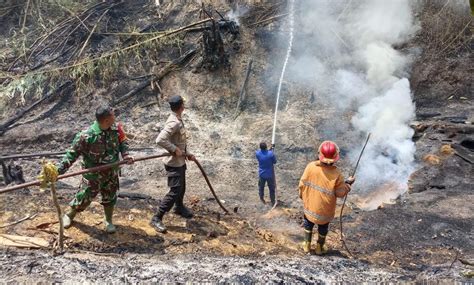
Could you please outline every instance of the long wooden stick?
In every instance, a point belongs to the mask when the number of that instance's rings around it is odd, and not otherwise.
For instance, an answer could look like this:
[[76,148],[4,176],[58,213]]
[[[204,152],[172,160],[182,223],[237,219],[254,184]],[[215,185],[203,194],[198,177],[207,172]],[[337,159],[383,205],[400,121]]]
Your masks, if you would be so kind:
[[366,139],[366,141],[361,151],[355,166],[351,175],[351,176],[355,176],[357,170],[362,156],[364,152],[370,138],[371,134],[372,133],[369,133]]
[[[88,173],[104,171],[113,167],[119,166],[127,163],[127,161],[123,160],[114,163],[103,165],[82,170],[58,176],[57,180],[65,179],[66,178],[84,174]],[[210,182],[206,173],[200,163],[196,159],[194,161],[200,170],[211,192],[219,206],[223,209],[225,213],[230,213],[222,204],[216,194]],[[25,188],[33,186],[37,186],[41,185],[41,181],[37,180],[27,183],[21,184],[6,188],[0,190],[0,194],[6,193]],[[134,159],[135,162],[147,160],[164,157],[171,156],[173,155],[169,153],[162,154],[152,155],[140,157]],[[53,201],[55,199],[53,196]],[[62,222],[60,218],[60,223]],[[54,191],[52,188],[52,192]]]
[[45,152],[26,154],[16,154],[10,155],[0,156],[0,160],[16,159],[21,158],[41,157],[58,156],[62,155],[66,153],[65,151],[60,151],[62,152]]
[[51,196],[56,209],[57,214],[59,223],[58,243],[60,251],[61,252],[63,252],[64,246],[64,241],[63,243],[64,237],[64,229],[61,210],[58,200],[56,192],[55,182],[51,183]]
[[128,92],[124,95],[114,100],[113,105],[116,105],[121,103],[135,95],[137,93],[149,86],[152,81],[159,81],[161,80],[178,66],[182,65],[183,63],[187,61],[196,53],[197,49],[193,48],[184,54],[180,57],[174,60],[165,66],[158,74],[154,75],[149,79],[141,83],[136,87]]
[[251,27],[256,26],[256,25],[264,23],[269,22],[276,19],[287,16],[289,14],[287,13],[283,13],[285,14],[278,15],[271,17],[265,19],[251,24],[248,26]]
[[77,57],[79,59],[83,52],[89,42],[90,39],[98,25],[101,21],[104,16],[109,12],[110,8],[109,8],[101,15],[93,27],[89,34],[80,51]]
[[25,14],[23,18],[21,30],[21,32],[22,34],[24,30],[26,25],[26,21],[28,13],[30,2],[30,0],[28,0],[26,6],[24,14],[25,12]]
[[[71,177],[88,173],[104,171],[113,167],[119,166],[127,163],[127,161],[123,160],[114,163],[103,165],[82,170],[66,174],[60,175],[58,176],[57,180],[59,180]],[[38,180],[30,182],[21,184],[10,187],[5,188],[0,190],[0,194],[6,193],[25,188],[33,186],[37,186],[41,185],[41,181]],[[136,158],[135,157],[134,161],[140,161],[158,158],[162,157],[171,156],[171,154],[167,153],[165,154],[153,155]]]
[[10,226],[15,225],[27,220],[32,219],[38,215],[37,213],[35,214],[33,214],[25,217],[17,221],[10,223],[2,225],[0,225],[0,228],[5,228]]
[[[339,218],[340,226],[340,239],[343,245],[343,246],[349,254],[349,255],[354,256],[347,246],[343,235],[343,224],[342,220],[343,212],[348,194],[346,194],[342,205]],[[364,152],[370,138],[371,134],[370,132],[367,137],[366,141],[359,155],[356,165],[353,170],[351,176],[354,176],[356,172],[359,165],[360,160]]]

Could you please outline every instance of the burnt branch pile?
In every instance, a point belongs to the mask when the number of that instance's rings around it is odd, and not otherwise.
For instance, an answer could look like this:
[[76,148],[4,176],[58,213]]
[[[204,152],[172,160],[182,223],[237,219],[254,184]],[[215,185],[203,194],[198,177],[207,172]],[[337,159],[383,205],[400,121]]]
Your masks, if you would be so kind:
[[[24,42],[23,48],[5,56],[5,60],[0,68],[0,93],[10,98],[15,98],[23,105],[32,98],[33,94],[46,94],[44,90],[51,90],[68,81],[73,82],[77,93],[86,93],[99,87],[106,87],[113,81],[121,80],[125,77],[137,77],[150,74],[155,70],[160,70],[166,67],[166,63],[175,61],[191,50],[200,49],[202,59],[199,67],[211,70],[229,67],[229,57],[225,45],[235,40],[239,33],[238,25],[233,21],[225,19],[222,14],[212,8],[202,9],[200,15],[191,15],[176,29],[176,23],[171,24],[152,13],[152,4],[147,1],[128,2],[124,1],[94,1],[96,2],[76,13],[72,11],[44,33],[38,34],[36,29],[30,28],[31,33],[23,35],[31,40]],[[143,28],[130,28],[130,23],[124,19],[142,17],[142,14],[146,15],[150,24]],[[216,13],[220,16],[219,20],[213,19]],[[155,30],[158,26],[162,30]]]
[[[23,48],[14,50],[4,56],[4,60],[0,68],[0,94],[13,100],[16,104],[25,105],[30,101],[34,103],[9,116],[0,126],[0,135],[15,125],[18,119],[44,101],[45,97],[53,97],[66,82],[75,88],[68,93],[85,94],[102,87],[108,89],[113,81],[128,87],[128,91],[116,93],[116,103],[121,103],[149,86],[159,94],[161,90],[158,82],[171,72],[189,65],[194,61],[196,54],[201,56],[193,67],[212,71],[230,67],[228,47],[239,35],[239,28],[236,22],[227,19],[219,12],[210,6],[206,8],[202,7],[199,14],[191,15],[180,22],[173,22],[158,16],[149,1],[93,1],[90,5],[75,12],[66,7],[67,15],[59,19],[48,29],[39,34],[32,21],[26,21],[26,28],[18,36],[18,41],[23,40]],[[130,19],[146,18],[147,25],[143,27],[131,27]],[[41,2],[33,1],[37,7]]]
[[202,30],[201,45],[201,61],[198,67],[200,68],[204,68],[211,71],[217,70],[222,67],[226,68],[230,68],[229,55],[225,47],[225,39],[229,38],[229,42],[233,42],[239,34],[239,28],[236,22],[225,19],[216,9],[216,13],[220,19],[216,22],[212,8],[213,7],[205,8],[203,4],[201,11],[201,16],[204,15],[213,20],[200,28]]

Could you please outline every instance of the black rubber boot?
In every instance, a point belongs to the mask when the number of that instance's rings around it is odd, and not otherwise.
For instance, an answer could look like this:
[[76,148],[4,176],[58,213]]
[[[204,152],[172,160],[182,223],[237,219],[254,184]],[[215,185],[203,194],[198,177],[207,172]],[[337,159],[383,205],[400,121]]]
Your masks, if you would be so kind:
[[193,212],[184,206],[180,206],[182,207],[175,207],[174,212],[176,214],[184,218],[189,219],[193,217]]
[[162,233],[166,233],[167,231],[167,229],[162,220],[162,216],[158,215],[155,215],[150,222],[150,225],[158,232]]

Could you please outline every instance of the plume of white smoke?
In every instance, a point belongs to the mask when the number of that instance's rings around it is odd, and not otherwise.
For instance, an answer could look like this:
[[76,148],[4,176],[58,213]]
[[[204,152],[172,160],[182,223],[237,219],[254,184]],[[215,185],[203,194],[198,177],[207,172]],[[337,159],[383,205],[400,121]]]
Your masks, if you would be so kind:
[[[408,125],[414,116],[415,110],[408,81],[405,77],[409,66],[409,56],[394,49],[394,45],[405,42],[418,30],[414,20],[412,3],[408,0],[346,0],[315,0],[313,1],[298,1],[295,9],[300,12],[295,16],[296,25],[295,45],[288,75],[290,80],[316,91],[317,96],[321,96],[336,104],[338,112],[353,111],[354,115],[351,121],[353,128],[363,134],[372,132],[372,140],[368,146],[358,173],[358,179],[369,190],[375,186],[387,182],[395,182],[406,186],[407,179],[413,168],[415,146],[411,139],[413,132]],[[361,146],[354,143],[349,157],[355,159]]]
[[236,7],[232,9],[227,13],[226,13],[225,17],[230,20],[234,21],[238,24],[236,25],[240,25],[240,17],[248,12],[248,7],[244,6],[236,5]]

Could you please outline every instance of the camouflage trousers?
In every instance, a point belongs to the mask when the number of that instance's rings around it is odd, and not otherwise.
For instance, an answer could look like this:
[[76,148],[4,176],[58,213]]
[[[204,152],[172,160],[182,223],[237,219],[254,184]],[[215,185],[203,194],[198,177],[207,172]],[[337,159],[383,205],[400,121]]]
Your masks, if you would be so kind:
[[90,205],[92,201],[97,195],[99,192],[101,195],[101,204],[105,206],[115,206],[117,199],[117,193],[119,189],[119,180],[118,171],[114,170],[99,173],[87,174],[82,177],[81,190],[77,192],[74,198],[69,205],[78,212],[80,212],[84,210]]

